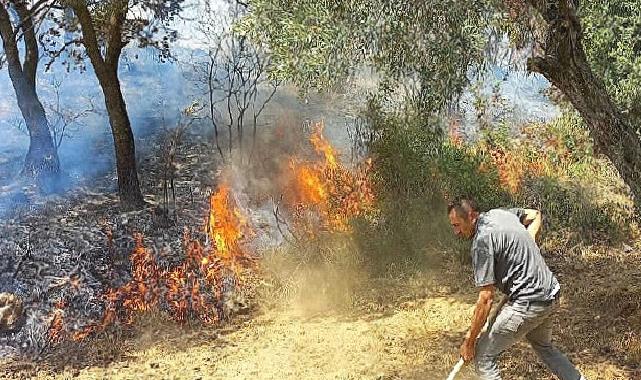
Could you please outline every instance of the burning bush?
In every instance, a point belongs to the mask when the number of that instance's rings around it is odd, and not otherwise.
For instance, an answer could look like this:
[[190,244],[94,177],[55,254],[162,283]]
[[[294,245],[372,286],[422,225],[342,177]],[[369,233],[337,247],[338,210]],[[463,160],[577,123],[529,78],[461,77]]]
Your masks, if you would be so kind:
[[[376,157],[375,167],[376,189],[388,234],[399,238],[400,244],[417,236],[431,236],[432,240],[448,241],[449,230],[434,239],[437,223],[429,222],[435,218],[446,225],[443,199],[460,195],[476,197],[482,210],[495,207],[524,206],[540,208],[545,216],[546,233],[571,235],[572,239],[591,243],[611,241],[629,235],[632,217],[629,195],[609,163],[595,155],[587,132],[576,115],[566,113],[550,123],[524,125],[517,128],[489,124],[476,141],[463,139],[458,123],[449,124],[449,134],[441,133],[441,126],[436,122],[427,125],[422,121],[387,117],[374,120],[374,127],[382,136],[370,145]],[[414,228],[416,223],[429,224],[422,229]],[[425,246],[419,242],[416,247]]]
[[65,305],[64,301],[59,302],[53,315],[49,335],[51,341],[58,341],[66,337],[70,337],[75,340],[80,340],[117,322],[130,324],[139,313],[155,309],[166,310],[178,322],[184,322],[190,319],[197,319],[205,323],[216,323],[225,317],[224,302],[225,293],[230,284],[241,284],[244,271],[252,267],[255,258],[244,249],[241,240],[245,234],[249,233],[249,226],[231,197],[229,187],[222,184],[218,191],[210,197],[210,211],[206,225],[207,239],[203,244],[185,231],[184,238],[185,257],[182,263],[172,268],[164,270],[159,267],[152,250],[145,248],[142,235],[135,234],[136,246],[130,256],[131,266],[131,280],[122,286],[109,290],[104,294],[105,308],[101,321],[74,332],[66,331],[64,313]]
[[370,185],[369,174],[371,170],[371,160],[368,160],[354,170],[350,170],[341,164],[338,159],[336,151],[322,135],[323,123],[317,123],[309,140],[314,149],[316,159],[308,161],[293,157],[289,160],[290,181],[285,186],[283,190],[287,204],[293,212],[293,216],[298,229],[313,235],[319,226],[323,229],[333,231],[348,231],[350,219],[370,212],[374,206],[374,194]]

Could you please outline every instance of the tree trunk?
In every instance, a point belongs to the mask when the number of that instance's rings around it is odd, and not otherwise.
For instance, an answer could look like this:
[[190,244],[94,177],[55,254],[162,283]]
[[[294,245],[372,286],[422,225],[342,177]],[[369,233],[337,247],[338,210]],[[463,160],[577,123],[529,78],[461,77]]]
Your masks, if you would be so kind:
[[41,189],[48,192],[58,190],[60,171],[58,155],[50,133],[49,126],[44,108],[37,95],[35,83],[38,55],[38,47],[32,23],[25,8],[19,3],[17,10],[24,20],[22,27],[24,32],[25,50],[24,65],[20,60],[20,54],[17,46],[16,35],[5,5],[0,5],[0,33],[7,62],[8,72],[14,88],[18,105],[25,122],[30,138],[30,147],[25,159],[22,173],[26,176],[36,179]]
[[141,192],[138,179],[134,138],[124,99],[122,93],[116,67],[105,67],[98,79],[104,95],[107,110],[114,140],[117,169],[119,194],[121,202],[125,208],[132,209],[139,208],[145,205],[143,196]]
[[56,150],[50,132],[44,109],[35,92],[30,89],[18,90],[18,87],[23,86],[14,82],[19,107],[25,121],[30,137],[30,143],[29,150],[26,156],[23,168],[23,174],[30,177],[38,179],[41,185],[53,190],[50,186],[56,186],[56,183],[49,183],[56,180],[60,172],[59,161]]
[[540,73],[565,94],[586,123],[598,149],[610,159],[633,194],[636,211],[641,211],[641,140],[636,130],[616,106],[607,91],[604,82],[593,73],[582,44],[582,31],[572,0],[546,1],[530,0],[531,5],[535,7],[548,23],[544,56],[531,58],[528,63],[528,70]]
[[118,68],[120,55],[123,47],[122,34],[122,28],[128,8],[128,0],[115,0],[109,3],[110,7],[107,17],[106,48],[103,56],[94,25],[94,21],[86,0],[77,0],[69,1],[67,5],[71,7],[78,18],[82,29],[83,37],[83,42],[103,92],[113,136],[115,149],[117,168],[119,195],[122,206],[126,209],[138,209],[145,205],[138,181],[134,138],[124,99],[122,93],[118,76]]

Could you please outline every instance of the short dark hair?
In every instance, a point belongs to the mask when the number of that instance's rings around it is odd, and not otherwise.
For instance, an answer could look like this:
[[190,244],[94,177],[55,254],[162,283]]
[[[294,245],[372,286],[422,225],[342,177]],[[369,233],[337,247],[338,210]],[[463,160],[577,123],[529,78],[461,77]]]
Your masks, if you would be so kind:
[[448,203],[448,215],[454,209],[458,215],[466,215],[470,211],[478,211],[478,207],[476,202],[472,199],[467,197],[461,197],[453,200]]

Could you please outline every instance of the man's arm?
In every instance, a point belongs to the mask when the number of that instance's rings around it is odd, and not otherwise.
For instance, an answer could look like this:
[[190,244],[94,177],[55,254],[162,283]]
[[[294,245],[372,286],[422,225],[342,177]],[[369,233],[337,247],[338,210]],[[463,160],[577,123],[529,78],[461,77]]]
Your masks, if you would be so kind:
[[474,312],[471,327],[467,334],[463,344],[461,347],[461,355],[466,362],[469,362],[474,356],[476,340],[486,322],[492,306],[493,298],[495,291],[495,285],[486,285],[481,288]]
[[536,237],[540,229],[542,222],[542,215],[540,211],[535,209],[523,209],[523,214],[520,219],[522,224],[526,227],[527,230],[536,242]]

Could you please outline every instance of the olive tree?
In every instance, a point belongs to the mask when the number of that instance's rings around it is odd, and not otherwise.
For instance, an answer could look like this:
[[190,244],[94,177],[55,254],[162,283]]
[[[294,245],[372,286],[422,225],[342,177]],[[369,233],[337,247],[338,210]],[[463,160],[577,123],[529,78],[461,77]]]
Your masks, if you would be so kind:
[[51,2],[45,1],[3,0],[0,4],[0,35],[3,45],[3,50],[0,57],[0,68],[7,66],[9,76],[15,92],[17,103],[24,120],[30,139],[29,149],[25,159],[22,172],[25,176],[37,179],[40,185],[53,190],[60,174],[60,167],[56,147],[52,138],[45,110],[37,92],[37,83],[36,79],[40,54],[40,46],[38,40],[38,25],[51,6]]
[[497,49],[488,48],[497,41],[491,35],[509,35],[513,49],[528,48],[527,68],[544,76],[560,90],[584,120],[599,151],[607,155],[633,193],[637,209],[641,204],[641,140],[639,136],[639,100],[641,76],[641,3],[634,0],[616,0],[611,2],[567,0],[501,0],[459,1],[445,0],[390,2],[381,0],[331,1],[318,2],[311,0],[253,0],[249,2],[251,13],[240,26],[256,40],[266,44],[276,64],[273,75],[308,87],[330,89],[363,65],[375,66],[381,74],[380,88],[382,94],[388,93],[409,80],[414,84],[407,100],[420,115],[432,115],[442,110],[464,90],[471,73],[496,59]]

